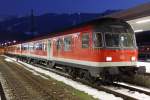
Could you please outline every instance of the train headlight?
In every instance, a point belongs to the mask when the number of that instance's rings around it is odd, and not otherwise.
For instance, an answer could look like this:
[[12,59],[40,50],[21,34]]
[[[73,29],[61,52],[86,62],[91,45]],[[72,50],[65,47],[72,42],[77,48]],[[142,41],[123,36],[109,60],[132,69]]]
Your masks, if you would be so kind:
[[106,61],[112,61],[112,57],[106,57]]
[[136,57],[132,56],[131,59],[131,61],[135,61],[136,59]]

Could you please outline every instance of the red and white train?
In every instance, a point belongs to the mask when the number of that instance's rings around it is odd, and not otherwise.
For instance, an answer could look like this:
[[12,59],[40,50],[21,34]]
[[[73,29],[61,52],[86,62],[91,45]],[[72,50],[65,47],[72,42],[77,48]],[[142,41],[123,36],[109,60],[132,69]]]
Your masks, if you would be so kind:
[[6,50],[8,55],[14,55],[19,58],[33,63],[41,63],[47,65],[47,67],[61,66],[64,70],[74,77],[78,77],[82,78],[91,79],[97,78],[108,79],[112,78],[113,76],[128,75],[135,73],[136,73],[137,69],[137,59],[138,53],[136,43],[135,35],[130,25],[123,21],[119,19],[109,18],[102,18],[96,20],[85,23],[74,27],[63,30],[52,35],[41,38],[35,39],[14,45],[8,46]]

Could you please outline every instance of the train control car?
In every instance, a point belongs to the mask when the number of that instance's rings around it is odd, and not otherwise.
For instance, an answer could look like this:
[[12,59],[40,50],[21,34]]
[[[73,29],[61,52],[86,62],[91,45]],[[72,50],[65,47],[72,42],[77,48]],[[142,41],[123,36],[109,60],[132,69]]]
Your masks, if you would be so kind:
[[[11,51],[11,52],[8,50],[9,55],[12,54],[16,56],[29,62],[36,63],[40,63],[45,65],[48,67],[55,68],[55,66],[60,66],[65,71],[75,78],[77,77],[84,78],[91,80],[99,78],[107,80],[107,79],[111,80],[124,75],[132,75],[136,73],[140,69],[145,69],[140,67],[139,69],[137,68],[138,52],[136,44],[135,34],[129,24],[126,23],[126,22],[119,19],[109,18],[103,18],[99,19],[82,24],[78,25],[74,27],[70,28],[57,32],[54,34],[49,36],[28,41],[25,42],[20,44],[16,44],[16,45],[20,51],[14,50],[16,51]],[[140,72],[144,72],[146,70],[140,70]]]

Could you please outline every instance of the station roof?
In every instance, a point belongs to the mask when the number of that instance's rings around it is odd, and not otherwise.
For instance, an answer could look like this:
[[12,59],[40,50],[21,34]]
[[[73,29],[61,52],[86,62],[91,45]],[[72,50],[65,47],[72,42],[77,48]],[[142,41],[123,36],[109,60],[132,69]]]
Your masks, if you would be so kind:
[[138,32],[149,31],[150,31],[150,2],[147,3],[133,7],[134,8],[130,8],[116,13],[111,14],[105,17],[110,17],[124,19],[126,21],[133,27],[134,31],[138,33]]

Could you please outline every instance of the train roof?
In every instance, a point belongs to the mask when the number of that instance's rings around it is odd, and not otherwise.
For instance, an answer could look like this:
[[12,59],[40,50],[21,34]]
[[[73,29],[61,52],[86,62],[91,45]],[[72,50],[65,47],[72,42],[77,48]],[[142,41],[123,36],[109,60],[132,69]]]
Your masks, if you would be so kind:
[[89,25],[97,24],[100,23],[108,21],[112,21],[125,22],[124,20],[116,18],[104,17],[100,17],[102,18],[99,18],[89,21],[76,25],[62,29],[46,34],[48,35],[40,36],[39,38],[39,36],[32,39],[28,40],[18,43],[18,44],[23,43],[34,41],[45,39],[52,37],[58,36],[59,34],[58,33],[62,32],[60,33],[67,31],[77,28],[82,27]]

